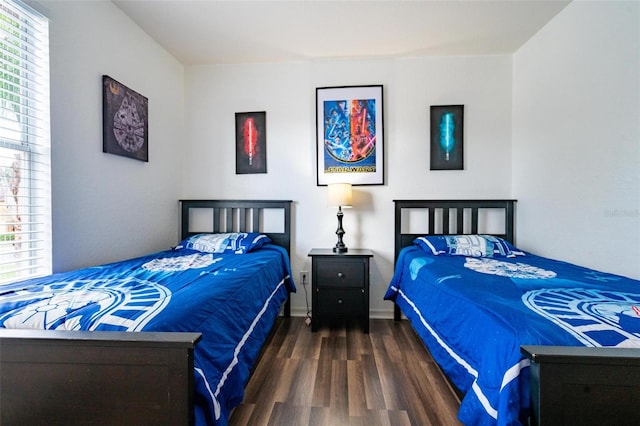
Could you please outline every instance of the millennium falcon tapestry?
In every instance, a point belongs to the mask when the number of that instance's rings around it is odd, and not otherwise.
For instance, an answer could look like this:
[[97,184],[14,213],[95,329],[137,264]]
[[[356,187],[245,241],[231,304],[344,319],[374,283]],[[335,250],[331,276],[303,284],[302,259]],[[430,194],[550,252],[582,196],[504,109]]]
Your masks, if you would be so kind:
[[103,152],[128,157],[142,161],[148,162],[148,99],[106,75],[103,75]]

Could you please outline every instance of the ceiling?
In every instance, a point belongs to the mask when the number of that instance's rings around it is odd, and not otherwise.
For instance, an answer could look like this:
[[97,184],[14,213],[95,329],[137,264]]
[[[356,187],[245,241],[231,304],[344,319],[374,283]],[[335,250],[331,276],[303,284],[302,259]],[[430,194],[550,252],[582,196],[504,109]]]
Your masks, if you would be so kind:
[[568,4],[570,0],[379,0],[375,1],[359,0],[255,0],[111,0],[132,20],[183,64],[227,64],[349,58],[404,57],[439,55],[480,55],[512,53],[545,25]]

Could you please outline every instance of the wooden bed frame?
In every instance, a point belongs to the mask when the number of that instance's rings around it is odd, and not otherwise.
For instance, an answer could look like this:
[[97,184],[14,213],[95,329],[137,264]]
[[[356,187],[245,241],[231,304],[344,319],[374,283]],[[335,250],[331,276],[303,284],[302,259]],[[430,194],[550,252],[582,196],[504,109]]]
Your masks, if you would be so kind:
[[[111,332],[20,330],[0,329],[0,424],[86,425],[91,424],[158,424],[187,425],[193,423],[194,369],[193,352],[201,333],[149,332]],[[182,207],[182,239],[197,232],[263,232],[263,209],[280,209],[284,211],[283,232],[267,233],[275,244],[282,245],[290,254],[291,238],[291,201],[269,200],[180,200]],[[214,221],[210,229],[200,231],[190,229],[190,209],[212,209]],[[290,303],[288,299],[283,313],[290,316]]]
[[[263,232],[270,237],[274,244],[284,247],[289,255],[291,254],[291,200],[180,200],[182,208],[181,240],[201,232]],[[190,213],[191,209],[212,209],[212,222],[209,229],[202,230],[190,228]],[[266,209],[277,209],[283,211],[282,224],[283,228],[281,232],[265,232],[263,228],[264,224],[263,211]],[[284,307],[284,317],[290,317],[290,299],[288,298]]]
[[[480,224],[480,212],[488,209],[504,211],[504,233],[491,233],[514,244],[515,200],[394,200],[395,207],[394,248],[394,263],[396,265],[401,248],[412,245],[415,238],[425,235],[431,235],[474,234],[483,233]],[[406,210],[418,210],[422,215],[427,214],[428,228],[422,232],[414,233],[406,232],[402,225],[408,221],[403,215]],[[399,307],[394,304],[394,317],[396,321],[401,319],[401,313]]]
[[[531,414],[530,425],[546,425],[579,424],[583,425],[626,424],[637,422],[640,403],[640,349],[522,345],[521,351],[530,361]],[[402,248],[412,244],[416,237],[427,234],[437,235],[490,233],[483,231],[479,218],[482,211],[488,209],[502,209],[504,216],[504,233],[491,233],[515,244],[515,200],[395,200],[395,264]],[[419,233],[408,233],[403,228],[403,219],[407,209],[421,210],[428,215],[428,231]],[[401,310],[394,303],[394,320],[401,320]]]

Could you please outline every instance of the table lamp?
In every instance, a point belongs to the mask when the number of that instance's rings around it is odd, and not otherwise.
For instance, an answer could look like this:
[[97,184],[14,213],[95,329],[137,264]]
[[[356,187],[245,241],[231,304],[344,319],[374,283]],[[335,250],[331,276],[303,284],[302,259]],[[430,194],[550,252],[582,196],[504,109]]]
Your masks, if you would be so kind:
[[348,183],[334,183],[328,185],[328,205],[332,207],[338,206],[337,219],[338,217],[338,227],[335,234],[339,237],[333,251],[337,253],[346,253],[348,250],[343,241],[343,236],[345,232],[342,226],[342,220],[343,216],[342,207],[352,207],[352,186]]

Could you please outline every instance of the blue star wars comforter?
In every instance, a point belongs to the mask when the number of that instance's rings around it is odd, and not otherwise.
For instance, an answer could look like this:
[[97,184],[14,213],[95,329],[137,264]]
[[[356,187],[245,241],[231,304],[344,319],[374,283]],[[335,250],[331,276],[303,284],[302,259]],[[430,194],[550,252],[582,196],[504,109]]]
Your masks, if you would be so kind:
[[466,425],[516,425],[529,414],[529,361],[520,353],[520,345],[542,345],[640,347],[640,281],[600,272],[522,252],[502,240],[486,236],[430,237],[417,238],[414,245],[400,251],[394,275],[384,299],[394,300],[411,322],[440,366],[457,387],[465,393],[459,412],[459,419]]
[[195,348],[194,360],[196,389],[195,398],[195,416],[197,425],[226,425],[231,409],[241,402],[252,366],[289,291],[295,291],[287,253],[283,248],[267,243],[260,248],[244,254],[204,252],[188,248],[170,250],[126,261],[59,274],[0,287],[0,327],[19,328],[71,330],[201,332],[202,338]]

